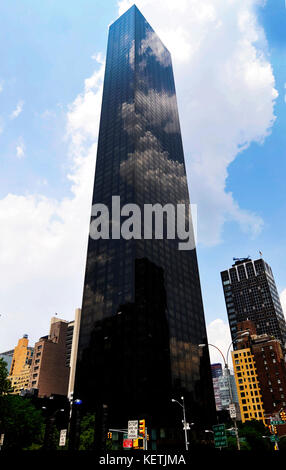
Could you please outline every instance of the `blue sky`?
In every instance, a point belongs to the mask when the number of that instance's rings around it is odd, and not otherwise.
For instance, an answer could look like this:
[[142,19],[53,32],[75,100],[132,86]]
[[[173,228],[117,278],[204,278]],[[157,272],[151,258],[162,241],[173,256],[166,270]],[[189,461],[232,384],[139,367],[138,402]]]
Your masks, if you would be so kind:
[[[22,334],[29,333],[32,342],[48,331],[50,317],[57,311],[63,318],[71,319],[81,300],[92,179],[95,158],[104,60],[109,24],[132,3],[128,0],[114,1],[92,0],[46,1],[14,0],[0,4],[1,63],[0,74],[0,219],[1,223],[0,254],[2,269],[0,308],[2,327],[0,333],[0,350],[11,349]],[[229,338],[225,308],[220,281],[220,271],[230,266],[234,257],[250,256],[257,259],[260,250],[273,269],[280,294],[286,287],[285,253],[286,223],[285,172],[286,168],[285,149],[285,81],[285,6],[283,0],[247,0],[242,7],[241,2],[204,1],[140,0],[136,3],[172,53],[179,108],[192,202],[198,204],[199,228],[198,255],[206,318],[211,339],[216,336],[219,345],[225,345]]]
[[[284,2],[268,1],[264,7],[257,10],[259,20],[264,29],[268,43],[269,60],[272,66],[275,79],[275,87],[279,93],[274,110],[276,120],[263,144],[252,143],[249,148],[242,152],[228,168],[227,189],[231,191],[240,205],[259,214],[263,218],[264,226],[260,234],[253,239],[247,234],[242,234],[233,223],[225,224],[223,234],[223,243],[211,248],[199,247],[199,256],[202,282],[205,294],[205,304],[209,318],[213,318],[212,311],[218,312],[220,307],[222,314],[226,319],[222,292],[215,291],[219,286],[218,271],[230,266],[233,257],[243,257],[249,255],[254,258],[258,258],[261,250],[265,259],[272,267],[279,292],[285,289],[286,279],[285,248],[286,220],[286,188],[284,176],[286,172],[286,114],[285,110],[286,46],[286,19]],[[208,293],[211,278],[212,292]]]

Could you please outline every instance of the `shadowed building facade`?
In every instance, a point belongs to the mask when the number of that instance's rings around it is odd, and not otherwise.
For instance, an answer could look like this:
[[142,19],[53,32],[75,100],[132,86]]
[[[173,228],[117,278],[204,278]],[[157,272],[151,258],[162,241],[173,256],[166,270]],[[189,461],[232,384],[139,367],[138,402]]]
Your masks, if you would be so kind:
[[[148,429],[158,447],[180,441],[183,437],[181,409],[170,402],[172,398],[178,399],[184,394],[188,420],[204,425],[213,421],[214,399],[208,351],[198,348],[198,344],[207,342],[202,299],[196,253],[191,226],[192,249],[183,251],[178,250],[179,234],[172,239],[166,238],[166,218],[163,217],[164,231],[162,239],[123,238],[95,239],[89,237],[80,329],[74,398],[82,400],[82,412],[96,412],[96,447],[103,446],[107,428],[127,428],[127,420],[145,418]],[[110,26],[108,44],[93,198],[93,204],[102,203],[112,210],[112,196],[120,196],[121,205],[132,203],[138,205],[143,213],[145,204],[189,204],[189,198],[171,59],[169,52],[137,8],[133,6]],[[144,220],[142,220],[142,235],[144,232]],[[127,218],[121,216],[120,224]]]

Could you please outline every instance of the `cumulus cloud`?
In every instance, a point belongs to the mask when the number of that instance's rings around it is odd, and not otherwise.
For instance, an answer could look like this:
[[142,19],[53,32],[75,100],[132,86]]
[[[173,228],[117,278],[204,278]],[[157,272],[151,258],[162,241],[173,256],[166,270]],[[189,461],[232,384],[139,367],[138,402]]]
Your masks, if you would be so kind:
[[[228,323],[223,320],[218,318],[208,324],[207,327],[208,342],[213,345],[217,347],[221,352],[221,353],[215,348],[213,346],[209,346],[209,351],[210,355],[211,363],[220,363],[224,364],[222,353],[230,368],[232,369],[232,363],[231,354],[232,346],[229,350],[232,339],[231,338],[230,331]],[[230,353],[227,356],[228,348]]]
[[284,314],[285,318],[286,316],[286,287],[280,294],[280,300],[281,304]]
[[0,200],[0,260],[2,277],[0,284],[0,311],[1,317],[0,340],[0,350],[10,349],[22,334],[28,333],[32,344],[40,336],[48,333],[50,317],[57,311],[58,316],[69,320],[73,319],[75,308],[79,306],[81,301],[89,223],[97,144],[104,64],[99,64],[93,75],[85,81],[83,90],[68,107],[67,118],[66,138],[69,144],[70,166],[67,176],[71,184],[71,196],[58,200],[46,197],[40,194],[21,195],[11,194]]
[[22,158],[25,156],[25,146],[23,142],[22,141],[18,143],[16,147],[16,154],[17,158],[21,159]]
[[[272,69],[267,57],[267,44],[263,30],[258,23],[254,8],[262,1],[254,0],[223,2],[219,0],[180,0],[176,2],[172,0],[138,0],[136,3],[172,54],[181,122],[191,200],[198,205],[198,241],[210,245],[219,243],[222,238],[222,228],[226,221],[236,221],[242,230],[254,237],[262,230],[263,222],[260,216],[240,206],[226,186],[229,166],[237,156],[253,142],[262,143],[269,133],[275,119],[273,108],[277,96]],[[132,0],[123,0],[118,2],[120,15],[133,4]]]
[[23,109],[24,103],[22,100],[20,100],[17,105],[14,111],[11,113],[10,118],[13,119],[17,118],[21,113]]

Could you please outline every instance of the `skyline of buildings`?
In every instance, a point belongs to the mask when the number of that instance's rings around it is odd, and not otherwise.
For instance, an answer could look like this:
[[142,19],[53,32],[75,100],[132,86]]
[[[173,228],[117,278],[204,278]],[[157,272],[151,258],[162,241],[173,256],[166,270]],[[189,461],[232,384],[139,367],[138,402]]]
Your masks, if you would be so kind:
[[[39,339],[34,348],[28,347],[28,337],[24,336],[15,348],[0,355],[9,362],[10,378],[15,394],[24,389],[36,389],[40,397],[55,394],[73,396],[76,363],[79,339],[78,370],[76,378],[76,398],[83,399],[84,411],[95,411],[98,417],[97,432],[101,440],[109,424],[123,425],[123,412],[134,418],[139,414],[146,416],[155,435],[159,433],[161,439],[177,439],[174,432],[175,414],[171,411],[165,421],[163,412],[170,397],[184,395],[188,407],[195,408],[198,417],[207,416],[211,411],[212,391],[208,350],[201,351],[196,347],[207,340],[196,254],[194,249],[189,253],[176,251],[174,241],[135,240],[126,242],[117,240],[89,240],[83,301],[82,327],[80,331],[81,309],[77,309],[75,321],[69,322],[53,317],[49,334]],[[170,55],[145,19],[136,7],[132,7],[110,27],[93,203],[103,202],[111,209],[111,194],[119,194],[124,203],[136,202],[141,208],[145,204],[189,201]],[[228,409],[232,395],[242,411],[242,422],[255,418],[265,423],[266,415],[278,414],[280,406],[285,407],[286,376],[285,361],[286,337],[286,323],[271,268],[262,258],[254,261],[246,257],[235,261],[231,268],[221,272],[221,276],[230,328],[235,350],[232,354],[237,388],[233,376],[225,377],[225,369],[210,366],[216,371],[213,380],[217,409]],[[151,383],[154,388],[151,395],[147,385]],[[233,386],[231,396],[228,387],[229,380]],[[239,335],[247,331],[248,335],[242,339]],[[162,392],[167,394],[162,401]]]
[[27,395],[34,395],[38,397],[48,397],[54,395],[59,395],[66,396],[71,400],[73,390],[77,349],[81,310],[79,307],[75,312],[75,319],[69,322],[58,317],[51,317],[49,334],[40,337],[33,347],[28,346],[28,335],[26,334],[20,339],[14,349],[1,353],[0,356],[6,364],[9,379],[13,388],[13,394]]
[[[265,333],[258,335],[254,323],[248,319],[237,324],[237,330],[236,347],[232,353],[234,375],[230,374],[229,378],[225,375],[225,370],[220,363],[211,364],[212,380],[217,412],[229,409],[230,402],[235,402],[237,411],[237,420],[244,422],[254,419],[263,422],[267,427],[270,417],[278,420],[282,410],[286,410],[286,372],[285,357],[280,340],[276,339],[271,335]],[[11,361],[11,370],[17,373],[9,376],[15,394],[25,395],[34,394],[35,388],[31,388],[32,372],[31,363],[37,356],[37,344],[34,348],[28,345],[28,335],[24,335],[18,342],[14,349],[0,354],[0,356]],[[77,346],[81,309],[76,309],[75,319],[69,322],[55,317],[51,318],[51,328],[50,335],[41,338],[40,341],[54,340],[59,338],[60,328],[52,333],[52,324],[57,323],[66,325],[64,344],[65,345],[57,359],[62,365],[66,363],[67,356],[69,356],[71,369],[69,376],[69,388],[65,387],[63,395],[72,400]],[[39,388],[35,396],[46,397],[54,395],[51,389],[44,394],[39,393]],[[285,425],[280,425],[277,432],[283,434]],[[229,380],[231,384],[233,401],[230,399],[229,386]],[[53,382],[56,374],[50,377],[51,384]],[[72,335],[74,328],[76,332]]]

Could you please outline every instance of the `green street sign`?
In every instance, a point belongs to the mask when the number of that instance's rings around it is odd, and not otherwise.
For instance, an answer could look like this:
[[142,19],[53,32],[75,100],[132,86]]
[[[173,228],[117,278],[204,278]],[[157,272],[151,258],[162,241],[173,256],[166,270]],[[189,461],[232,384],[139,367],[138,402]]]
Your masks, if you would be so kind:
[[227,439],[225,435],[224,437],[218,438],[214,438],[214,444],[216,448],[225,447],[227,447],[228,443],[227,445]]
[[225,425],[223,424],[219,424],[217,425],[213,425],[212,427],[214,434],[214,443],[216,448],[225,447],[229,444],[227,444],[227,439],[225,429]]
[[219,424],[217,425],[213,425],[212,428],[214,432],[215,433],[220,432],[224,432],[225,434],[225,424]]
[[271,421],[271,425],[278,425],[285,424],[285,422],[281,420],[273,420],[275,421]]
[[225,432],[223,431],[217,431],[215,432],[214,433],[214,437],[219,437],[217,438],[223,437],[225,436]]
[[271,435],[270,437],[270,441],[273,442],[275,442],[279,441],[279,437],[275,435]]

